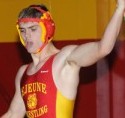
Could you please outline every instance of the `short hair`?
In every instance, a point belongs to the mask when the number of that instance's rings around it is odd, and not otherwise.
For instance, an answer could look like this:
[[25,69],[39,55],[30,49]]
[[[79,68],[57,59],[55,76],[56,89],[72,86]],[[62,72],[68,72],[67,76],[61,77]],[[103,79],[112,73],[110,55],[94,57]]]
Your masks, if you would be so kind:
[[18,19],[25,18],[39,18],[44,14],[42,13],[38,10],[33,7],[37,7],[45,11],[48,11],[48,9],[45,5],[41,4],[42,5],[30,5],[29,7],[22,9],[23,10],[19,13],[18,18]]

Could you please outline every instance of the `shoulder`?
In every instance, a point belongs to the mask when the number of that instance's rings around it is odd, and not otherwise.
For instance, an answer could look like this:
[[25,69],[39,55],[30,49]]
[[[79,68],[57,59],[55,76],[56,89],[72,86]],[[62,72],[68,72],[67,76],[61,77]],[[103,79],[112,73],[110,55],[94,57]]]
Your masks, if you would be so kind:
[[22,77],[28,65],[27,63],[26,65],[22,65],[18,70],[16,76],[16,82],[21,80]]
[[24,72],[26,69],[28,65],[27,63],[26,65],[22,65],[18,70],[17,74],[20,73],[24,73]]
[[56,55],[54,58],[53,65],[54,68],[58,67],[56,68],[60,68],[64,67],[65,63],[66,65],[66,61],[69,56],[73,51],[74,50],[77,48],[77,45],[70,45],[63,47]]
[[79,46],[77,45],[69,45],[64,47],[59,51],[61,52],[70,53]]
[[72,53],[70,52],[74,52],[72,51],[78,47],[78,45],[69,45],[64,47],[63,47],[56,56],[57,58],[62,60],[63,59],[64,59],[70,55]]

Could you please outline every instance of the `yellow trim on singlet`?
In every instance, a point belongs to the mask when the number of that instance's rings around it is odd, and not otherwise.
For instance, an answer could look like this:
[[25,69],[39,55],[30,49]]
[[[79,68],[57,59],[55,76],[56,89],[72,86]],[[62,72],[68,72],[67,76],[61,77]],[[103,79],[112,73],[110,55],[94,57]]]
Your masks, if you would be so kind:
[[73,118],[73,114],[74,104],[74,100],[71,100],[65,97],[58,91],[57,92],[57,97],[56,101],[57,99],[56,104],[56,118]]

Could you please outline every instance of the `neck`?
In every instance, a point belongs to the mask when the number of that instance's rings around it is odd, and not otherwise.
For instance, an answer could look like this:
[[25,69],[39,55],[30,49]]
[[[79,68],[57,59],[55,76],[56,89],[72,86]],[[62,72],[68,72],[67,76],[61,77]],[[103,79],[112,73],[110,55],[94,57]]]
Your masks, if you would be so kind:
[[38,65],[40,62],[45,61],[52,55],[60,51],[51,43],[53,42],[49,42],[40,52],[35,54],[31,54],[33,60],[33,64],[36,65]]

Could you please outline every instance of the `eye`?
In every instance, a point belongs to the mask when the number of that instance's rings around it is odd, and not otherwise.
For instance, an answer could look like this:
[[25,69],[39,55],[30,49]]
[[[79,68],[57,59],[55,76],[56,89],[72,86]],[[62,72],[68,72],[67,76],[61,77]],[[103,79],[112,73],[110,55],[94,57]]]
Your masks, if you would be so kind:
[[36,28],[31,28],[31,31],[36,31],[38,29]]
[[21,34],[22,33],[25,33],[25,29],[20,29]]

